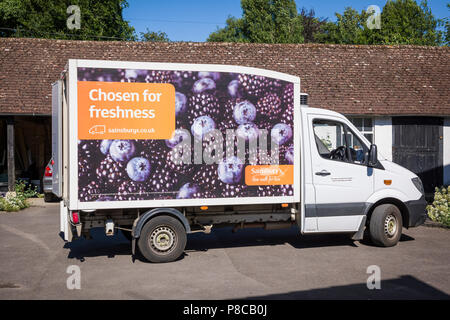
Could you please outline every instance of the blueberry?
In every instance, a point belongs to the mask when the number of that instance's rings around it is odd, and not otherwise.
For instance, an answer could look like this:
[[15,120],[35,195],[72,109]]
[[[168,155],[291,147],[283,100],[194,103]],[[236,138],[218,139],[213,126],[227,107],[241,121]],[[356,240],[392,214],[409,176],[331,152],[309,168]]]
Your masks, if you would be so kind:
[[256,117],[256,109],[254,105],[250,102],[246,100],[236,104],[234,108],[233,113],[235,121],[239,124],[244,124],[249,122],[253,122]]
[[126,167],[126,171],[129,177],[134,181],[141,182],[145,181],[149,177],[150,173],[151,166],[149,161],[145,158],[141,157],[136,157],[131,159],[128,163]]
[[109,152],[110,147],[113,141],[114,140],[102,140],[101,144],[100,145],[100,151],[105,155],[107,155]]
[[218,166],[218,176],[221,181],[228,184],[232,184],[240,182],[242,177],[243,169],[243,163],[238,157],[234,156],[229,158],[228,158],[221,162]]
[[245,124],[241,124],[236,130],[236,135],[240,138],[245,140],[246,141],[250,141],[258,138],[259,132],[258,128],[257,127],[254,123],[247,123]]
[[228,92],[231,97],[235,98],[239,98],[243,95],[242,94],[240,87],[239,80],[232,80],[228,85]]
[[133,142],[129,140],[114,140],[111,144],[109,149],[110,155],[114,161],[119,162],[127,161],[134,155],[135,151],[135,147]]
[[271,133],[272,140],[281,145],[285,143],[291,139],[292,137],[292,130],[290,126],[286,124],[282,123],[278,123],[272,128]]
[[183,129],[176,129],[170,139],[166,139],[165,142],[168,148],[173,148],[183,141],[190,138],[191,137],[188,130]]
[[175,112],[176,116],[178,116],[182,114],[186,111],[187,104],[187,100],[186,96],[183,93],[177,92],[175,94]]
[[218,72],[199,72],[198,75],[199,78],[210,78],[214,80],[214,81],[218,81],[220,78],[220,73]]
[[216,88],[216,84],[215,84],[214,80],[213,80],[209,78],[203,78],[201,79],[196,81],[193,86],[193,92],[196,93],[202,93],[206,91],[213,90]]
[[288,161],[289,164],[293,164],[294,162],[294,148],[292,144],[291,144],[287,149],[285,153],[285,160]]
[[193,195],[199,191],[199,187],[195,184],[191,183],[185,183],[180,189],[177,195],[177,199],[185,199],[192,198]]
[[207,116],[200,116],[194,120],[192,125],[191,128],[191,133],[198,139],[202,139],[204,135],[211,131],[215,129],[215,123],[213,119],[211,117]]

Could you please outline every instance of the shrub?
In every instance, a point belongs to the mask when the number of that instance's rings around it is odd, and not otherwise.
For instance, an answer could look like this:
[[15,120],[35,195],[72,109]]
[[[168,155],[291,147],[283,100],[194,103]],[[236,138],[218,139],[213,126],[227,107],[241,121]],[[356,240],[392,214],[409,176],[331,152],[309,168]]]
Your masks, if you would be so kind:
[[20,197],[22,196],[14,195],[8,195],[4,197],[0,197],[0,210],[9,211],[18,211],[25,208],[29,207],[29,205],[27,202],[26,198]]
[[428,215],[432,221],[438,222],[446,226],[450,227],[450,186],[446,187],[436,188],[435,191],[434,200],[432,204],[427,206],[427,211]]
[[27,188],[27,184],[23,181],[17,180],[15,186],[15,191],[18,196],[25,198],[25,199],[34,197],[38,197],[39,195],[37,191],[37,187],[32,188],[30,184]]
[[33,197],[38,197],[39,195],[37,192],[37,187],[31,188],[31,186],[27,186],[24,181],[16,181],[15,188],[15,194],[8,194],[4,197],[0,197],[0,211],[18,211],[25,208],[30,207],[26,199]]

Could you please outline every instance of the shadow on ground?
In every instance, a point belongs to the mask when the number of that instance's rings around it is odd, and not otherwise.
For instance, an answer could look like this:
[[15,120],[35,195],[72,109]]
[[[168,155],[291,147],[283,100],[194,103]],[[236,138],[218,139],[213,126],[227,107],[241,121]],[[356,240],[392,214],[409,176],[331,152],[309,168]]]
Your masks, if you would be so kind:
[[[188,240],[185,252],[202,251],[214,249],[260,246],[271,246],[288,244],[297,249],[346,246],[351,247],[358,247],[357,243],[351,239],[351,235],[347,234],[329,234],[301,235],[297,226],[289,229],[278,230],[250,229],[241,230],[235,233],[232,232],[232,228],[222,228],[214,230],[211,234],[196,233],[188,235]],[[115,236],[106,236],[102,228],[91,229],[92,240],[80,239],[65,244],[64,248],[69,250],[68,258],[83,261],[88,257],[92,257],[105,256],[109,258],[113,258],[119,255],[127,255],[131,256],[131,244],[120,231]],[[401,241],[411,241],[415,239],[406,235],[402,235]],[[135,258],[142,261],[147,261],[140,255],[138,251]],[[367,240],[363,240],[361,244],[371,246],[373,245]]]
[[64,248],[69,250],[68,257],[70,259],[76,259],[82,262],[89,257],[95,257],[104,256],[110,258],[114,258],[115,256],[126,255],[131,256],[132,252],[131,248],[131,244],[121,232],[119,232],[113,236],[106,236],[103,228],[93,228],[91,232],[92,239],[89,240],[82,238],[65,243]]
[[418,299],[450,299],[449,295],[425,283],[410,275],[406,275],[395,279],[381,280],[381,289],[368,289],[366,283],[362,283],[349,285],[331,287],[300,291],[289,292],[285,293],[250,297],[246,297],[243,299],[258,300],[264,299],[273,300],[290,300],[325,299],[331,299],[348,300],[346,299],[368,300],[375,299],[373,300]]

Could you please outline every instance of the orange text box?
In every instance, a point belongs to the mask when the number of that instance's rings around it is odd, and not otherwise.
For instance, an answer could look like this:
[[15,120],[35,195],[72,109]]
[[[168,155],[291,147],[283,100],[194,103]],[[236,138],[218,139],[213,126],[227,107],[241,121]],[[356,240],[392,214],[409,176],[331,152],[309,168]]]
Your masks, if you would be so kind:
[[293,184],[293,165],[248,165],[245,169],[245,183],[248,185],[280,185]]
[[87,139],[170,139],[175,129],[175,89],[172,84],[162,83],[132,83],[85,81],[78,81],[78,139],[82,140]]

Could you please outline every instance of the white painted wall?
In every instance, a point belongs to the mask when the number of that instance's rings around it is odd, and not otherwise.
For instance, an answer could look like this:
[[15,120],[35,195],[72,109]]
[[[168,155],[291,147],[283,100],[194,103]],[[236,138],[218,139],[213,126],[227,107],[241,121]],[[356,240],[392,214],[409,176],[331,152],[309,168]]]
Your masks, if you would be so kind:
[[450,117],[446,117],[448,118],[444,118],[443,137],[443,159],[444,175],[443,182],[444,180],[444,185],[450,185]]
[[392,161],[392,146],[393,142],[392,131],[392,117],[379,117],[381,118],[376,117],[374,120],[374,142],[377,146],[379,154],[380,154],[386,159]]

